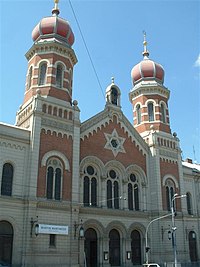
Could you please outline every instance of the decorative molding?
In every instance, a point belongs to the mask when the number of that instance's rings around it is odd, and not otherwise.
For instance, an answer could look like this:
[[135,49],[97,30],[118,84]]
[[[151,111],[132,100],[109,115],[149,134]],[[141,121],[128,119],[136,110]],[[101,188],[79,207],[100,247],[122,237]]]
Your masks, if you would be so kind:
[[165,186],[167,179],[171,179],[174,183],[177,189],[178,187],[179,189],[179,185],[176,178],[170,174],[166,174],[162,179],[162,186]]
[[123,145],[125,141],[125,138],[120,137],[117,132],[115,128],[111,134],[105,133],[104,134],[107,141],[104,147],[106,149],[111,150],[114,156],[116,157],[120,152],[122,153],[126,153],[125,149],[124,149]]
[[159,149],[160,155],[160,156],[164,156],[165,158],[170,160],[171,159],[176,160],[177,162],[178,158],[178,154],[176,152],[165,150],[167,149]]
[[2,141],[4,142],[0,142],[0,146],[3,147],[10,148],[18,150],[26,150],[26,147],[21,145],[15,144],[8,142]]
[[83,170],[86,165],[94,164],[97,169],[99,170],[100,174],[100,175],[105,176],[105,170],[103,162],[98,158],[94,156],[88,156],[84,158],[83,159],[80,164],[80,174],[83,174]]
[[41,123],[41,124],[46,126],[51,127],[51,128],[54,132],[57,128],[58,131],[58,129],[64,131],[66,131],[70,133],[73,133],[73,126],[71,123],[70,125],[68,124],[53,120],[45,118],[42,118]]
[[61,55],[66,58],[70,60],[72,65],[74,65],[77,63],[77,59],[74,51],[72,48],[64,47],[63,45],[59,44],[54,40],[53,40],[49,43],[38,43],[33,45],[25,55],[28,61],[36,54],[47,54],[51,53],[59,55]]
[[43,157],[41,161],[41,166],[43,166],[41,167],[46,166],[47,162],[47,161],[50,157],[54,157],[56,156],[61,159],[62,159],[62,160],[64,163],[65,170],[70,171],[70,167],[69,162],[66,156],[60,152],[55,150],[54,150],[47,152]]
[[134,99],[138,97],[138,96],[145,95],[151,95],[158,94],[167,98],[169,100],[170,92],[166,87],[162,86],[160,86],[157,82],[156,84],[146,83],[141,83],[137,86],[136,86],[130,91],[129,96],[131,103],[134,97]]

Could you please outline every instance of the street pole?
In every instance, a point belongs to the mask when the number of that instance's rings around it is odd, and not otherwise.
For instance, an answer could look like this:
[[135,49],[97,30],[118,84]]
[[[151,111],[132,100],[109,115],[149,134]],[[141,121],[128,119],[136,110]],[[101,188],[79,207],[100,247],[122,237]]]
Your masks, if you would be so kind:
[[172,198],[171,205],[172,224],[172,244],[174,255],[174,267],[177,267],[177,254],[176,237],[176,231],[177,227],[175,225],[175,212],[174,205],[175,199],[180,198],[186,197],[186,195],[178,195],[176,192]]
[[149,223],[146,228],[145,235],[145,251],[146,259],[146,263],[147,265],[149,260],[148,257],[148,253],[150,248],[148,246],[148,230],[150,225],[154,222],[158,220],[160,220],[167,217],[171,216],[172,215],[171,213],[157,218],[156,218],[149,222]]

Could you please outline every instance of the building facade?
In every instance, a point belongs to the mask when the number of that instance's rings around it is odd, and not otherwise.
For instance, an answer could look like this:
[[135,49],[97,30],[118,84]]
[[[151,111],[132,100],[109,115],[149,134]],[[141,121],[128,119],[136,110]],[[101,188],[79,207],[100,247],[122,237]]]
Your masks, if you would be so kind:
[[[0,263],[15,266],[89,266],[140,266],[147,261],[170,265],[174,260],[175,250],[178,263],[198,263],[200,258],[200,164],[194,164],[191,160],[183,161],[181,157],[181,150],[176,133],[171,133],[168,103],[170,92],[164,85],[164,70],[162,66],[150,59],[145,35],[143,58],[131,71],[133,86],[129,94],[129,99],[133,107],[134,124],[132,125],[122,112],[120,102],[121,92],[119,87],[112,81],[105,91],[105,109],[85,122],[80,122],[80,111],[77,100],[72,100],[74,67],[77,62],[76,54],[72,47],[74,42],[74,35],[68,22],[59,16],[58,0],[55,4],[51,17],[44,17],[32,31],[33,45],[26,54],[28,63],[24,99],[16,117],[16,126],[0,123]],[[174,225],[171,213],[172,208],[176,213]]]

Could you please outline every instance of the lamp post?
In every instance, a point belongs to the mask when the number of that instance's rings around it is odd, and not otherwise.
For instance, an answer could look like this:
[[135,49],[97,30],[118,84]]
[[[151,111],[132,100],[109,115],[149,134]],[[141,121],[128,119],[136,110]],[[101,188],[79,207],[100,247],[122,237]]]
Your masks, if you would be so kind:
[[167,217],[171,216],[171,212],[170,214],[167,214],[163,216],[156,218],[149,222],[149,223],[146,228],[145,235],[145,249],[146,261],[146,265],[148,265],[148,261],[149,261],[148,257],[148,253],[150,249],[150,247],[148,245],[148,230],[150,225],[154,222],[158,220],[160,220]]
[[177,255],[176,238],[176,231],[177,227],[175,225],[175,214],[174,203],[176,199],[186,197],[186,195],[178,195],[176,192],[172,198],[171,205],[172,224],[172,244],[174,255],[174,267],[177,267]]

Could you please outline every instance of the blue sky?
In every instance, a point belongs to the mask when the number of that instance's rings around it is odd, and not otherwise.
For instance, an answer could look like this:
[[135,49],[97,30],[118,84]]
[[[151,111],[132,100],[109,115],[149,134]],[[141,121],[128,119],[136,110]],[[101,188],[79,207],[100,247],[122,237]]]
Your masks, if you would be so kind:
[[[79,23],[86,43],[94,64],[101,86],[100,87],[88,56],[85,46],[68,0],[60,0],[60,16],[69,21],[75,35],[75,42],[73,46],[77,56],[78,62],[74,69],[73,98],[78,100],[82,122],[105,108],[105,89],[111,82],[111,77],[115,76],[115,82],[121,90],[121,99],[122,111],[132,123],[132,107],[128,97],[132,84],[130,73],[133,66],[142,60],[143,40],[143,30],[147,32],[148,49],[150,53],[150,58],[161,64],[165,70],[165,80],[164,84],[171,92],[169,103],[170,119],[172,132],[177,132],[183,152],[183,159],[188,157],[200,162],[200,1],[184,0],[171,1],[113,0],[99,1],[71,0],[72,5]],[[1,42],[0,51],[0,121],[11,124],[15,124],[15,114],[23,100],[25,88],[25,79],[27,68],[27,62],[24,55],[33,44],[31,37],[32,30],[42,17],[49,16],[54,5],[53,0],[40,0],[28,1],[0,0],[0,38]]]

